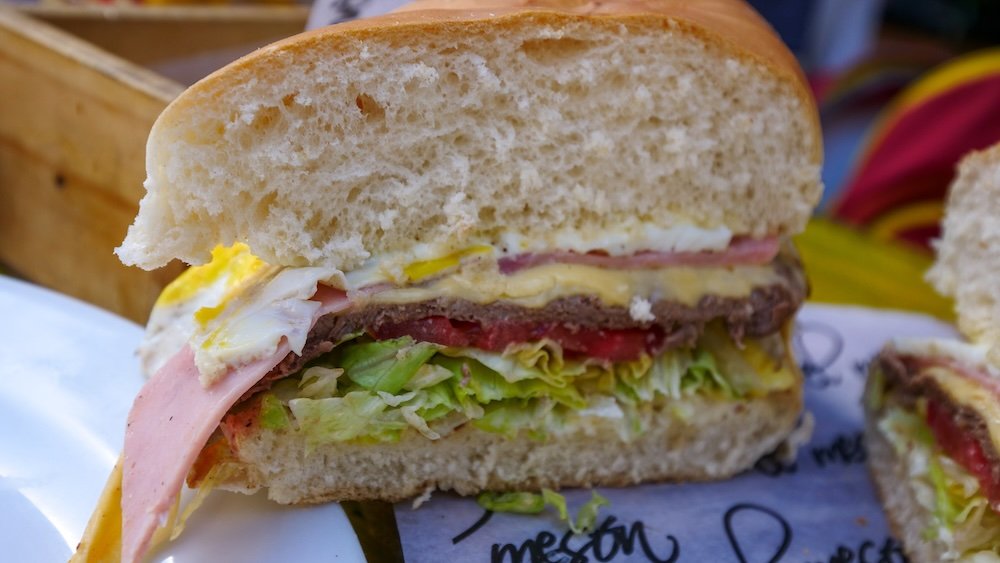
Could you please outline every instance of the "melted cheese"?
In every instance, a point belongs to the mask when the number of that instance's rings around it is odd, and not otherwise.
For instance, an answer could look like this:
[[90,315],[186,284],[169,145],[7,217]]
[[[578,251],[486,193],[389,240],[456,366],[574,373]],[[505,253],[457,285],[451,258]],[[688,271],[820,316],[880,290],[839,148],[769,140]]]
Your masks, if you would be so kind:
[[1000,452],[1000,403],[995,392],[981,384],[946,367],[935,366],[926,368],[920,373],[932,378],[949,397],[954,404],[964,406],[972,409],[979,413],[986,425],[995,449]]
[[584,295],[598,296],[606,305],[629,307],[635,295],[650,301],[669,300],[692,306],[705,296],[746,297],[754,288],[784,282],[772,266],[712,267],[672,267],[654,270],[614,270],[579,264],[547,264],[504,275],[489,267],[468,268],[421,286],[390,289],[373,296],[370,301],[377,303],[412,303],[441,297],[462,299],[478,303],[506,300],[527,307],[540,307],[557,298]]
[[[667,267],[658,269],[616,270],[581,264],[546,263],[507,275],[498,272],[497,249],[489,245],[472,246],[455,253],[399,264],[396,287],[385,289],[381,266],[354,278],[332,269],[274,267],[253,256],[246,245],[238,244],[228,248],[215,248],[211,263],[190,269],[168,286],[158,300],[151,317],[147,338],[140,350],[146,374],[152,374],[175,352],[189,342],[205,384],[210,384],[230,366],[243,364],[271,353],[283,338],[288,340],[294,352],[302,350],[315,302],[310,300],[318,282],[348,291],[359,306],[362,302],[404,304],[439,298],[454,298],[485,304],[500,300],[536,309],[555,299],[573,296],[593,296],[608,305],[635,309],[641,317],[642,310],[636,304],[667,300],[694,307],[706,294],[724,297],[746,297],[756,288],[785,282],[772,265],[728,267]],[[378,291],[356,291],[377,281]]]
[[612,256],[628,256],[640,251],[679,252],[724,251],[733,240],[733,233],[726,227],[705,228],[692,225],[678,225],[668,228],[656,227],[638,219],[612,228],[586,233],[573,229],[549,232],[545,237],[526,238],[515,233],[498,233],[494,241],[466,241],[467,247],[455,249],[454,244],[419,243],[405,250],[386,253],[371,258],[366,263],[346,274],[348,289],[356,289],[369,285],[388,283],[399,285],[421,281],[456,267],[464,259],[491,254],[496,258],[526,253],[546,253],[555,249],[583,254],[597,250]]

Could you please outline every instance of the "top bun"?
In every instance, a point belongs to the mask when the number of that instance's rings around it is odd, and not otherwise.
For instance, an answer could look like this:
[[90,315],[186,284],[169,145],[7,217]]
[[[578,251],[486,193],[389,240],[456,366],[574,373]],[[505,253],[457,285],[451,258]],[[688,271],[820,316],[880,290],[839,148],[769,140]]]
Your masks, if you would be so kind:
[[957,177],[950,187],[945,214],[942,224],[942,238],[936,242],[937,260],[927,277],[941,293],[954,297],[960,330],[971,340],[988,346],[990,361],[1000,366],[1000,219],[1000,143],[986,150],[971,153],[960,162]]
[[759,237],[800,232],[820,195],[821,142],[815,105],[796,61],[761,17],[740,0],[668,0],[585,2],[569,0],[419,2],[393,14],[341,24],[295,36],[252,53],[196,83],[170,105],[154,124],[147,146],[147,190],[138,215],[118,253],[123,262],[154,269],[174,258],[203,264],[214,245],[244,241],[267,263],[290,266],[319,265],[351,270],[371,255],[406,251],[422,241],[445,249],[498,241],[505,232],[529,241],[547,240],[553,232],[596,233],[623,226],[728,228],[733,234]]

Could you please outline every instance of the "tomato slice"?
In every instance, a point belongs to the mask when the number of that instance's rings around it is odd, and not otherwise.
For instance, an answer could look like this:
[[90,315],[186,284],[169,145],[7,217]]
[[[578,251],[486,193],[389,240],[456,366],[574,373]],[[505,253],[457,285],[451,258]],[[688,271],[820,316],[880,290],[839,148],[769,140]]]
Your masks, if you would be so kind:
[[664,335],[662,329],[588,329],[553,323],[529,324],[525,323],[501,322],[485,326],[474,322],[452,320],[441,316],[433,316],[422,319],[393,324],[381,325],[368,331],[377,339],[397,338],[408,335],[416,340],[457,347],[473,347],[491,351],[502,351],[511,344],[551,339],[559,344],[568,356],[580,356],[612,361],[631,361],[639,358],[644,354],[655,355],[662,350]]
[[972,435],[961,428],[956,421],[954,410],[939,401],[930,400],[927,404],[926,418],[938,444],[944,452],[977,479],[991,505],[995,507],[1000,505],[1000,487],[993,478],[991,465],[980,442]]

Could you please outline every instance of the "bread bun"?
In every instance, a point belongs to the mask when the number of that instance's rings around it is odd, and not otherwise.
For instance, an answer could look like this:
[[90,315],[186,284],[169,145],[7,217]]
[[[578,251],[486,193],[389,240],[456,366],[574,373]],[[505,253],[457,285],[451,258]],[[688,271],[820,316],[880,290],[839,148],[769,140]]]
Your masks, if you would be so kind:
[[[564,487],[623,486],[650,481],[703,480],[725,478],[750,468],[759,458],[777,448],[792,431],[802,406],[801,385],[792,389],[746,400],[722,400],[696,395],[677,402],[665,401],[642,410],[641,424],[647,430],[630,442],[618,435],[619,422],[591,416],[588,427],[539,441],[522,434],[515,439],[479,430],[468,424],[438,440],[428,440],[415,431],[407,431],[398,443],[384,444],[334,443],[308,447],[302,434],[292,431],[272,431],[256,426],[236,439],[237,463],[229,468],[230,479],[221,488],[249,492],[267,486],[269,498],[281,503],[309,503],[336,500],[371,500],[400,501],[433,489],[450,490],[467,495],[486,490],[533,490]],[[691,414],[688,419],[677,416],[677,408]]]
[[950,187],[945,214],[942,224],[942,238],[936,243],[937,260],[927,277],[940,292],[955,299],[959,329],[971,340],[989,346],[989,358],[995,364],[1000,364],[1000,286],[997,282],[997,275],[1000,271],[1000,196],[1000,144],[989,149],[972,153],[964,158],[959,166],[957,177]]
[[879,430],[877,416],[869,412],[866,417],[865,442],[868,454],[868,466],[894,535],[905,547],[907,556],[912,563],[936,563],[944,560],[946,546],[939,541],[927,539],[924,532],[934,524],[932,514],[917,501],[910,483],[910,469],[905,458],[897,456],[892,446]]
[[287,266],[324,265],[350,270],[375,253],[405,252],[420,241],[455,249],[473,242],[497,242],[501,233],[515,233],[528,240],[544,240],[554,232],[598,233],[611,228],[727,227],[736,235],[762,236],[800,232],[820,195],[821,143],[816,110],[806,83],[791,54],[762,19],[740,0],[665,0],[600,2],[536,0],[483,3],[466,0],[458,2],[421,2],[395,14],[338,25],[299,35],[261,49],[202,80],[176,99],[156,121],[147,144],[147,194],[118,254],[125,263],[153,269],[176,257],[191,263],[205,263],[213,246],[245,240],[268,263]]

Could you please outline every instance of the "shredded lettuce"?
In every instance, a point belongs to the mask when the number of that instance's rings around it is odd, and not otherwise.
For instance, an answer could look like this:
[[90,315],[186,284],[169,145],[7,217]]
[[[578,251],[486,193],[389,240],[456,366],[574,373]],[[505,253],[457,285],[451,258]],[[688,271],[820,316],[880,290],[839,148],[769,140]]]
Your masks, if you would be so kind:
[[581,507],[574,522],[570,524],[572,531],[577,534],[587,533],[595,528],[600,507],[610,505],[610,501],[595,491],[591,491],[592,495],[590,499]]
[[427,388],[446,380],[453,376],[453,372],[438,365],[432,364],[423,364],[403,388],[413,390]]
[[864,395],[866,408],[871,412],[876,412],[880,411],[885,403],[885,396],[886,386],[885,375],[880,367],[876,365],[869,372],[866,384],[866,389]]
[[[519,361],[518,355],[497,354],[473,348],[446,349],[445,354],[474,359],[487,368],[498,374],[507,381],[513,383],[520,381],[538,379],[554,387],[567,385],[566,376],[574,374],[568,373],[557,375],[550,370]],[[549,367],[547,361],[542,364],[545,368]]]
[[932,431],[918,414],[898,407],[888,409],[879,423],[879,430],[891,444],[898,455],[907,459],[911,487],[918,502],[934,516],[934,521],[924,532],[925,539],[938,539],[947,546],[946,560],[981,561],[1000,561],[1000,516],[990,506],[977,480],[957,463],[938,449]]
[[270,393],[265,393],[261,399],[260,416],[260,420],[262,427],[270,430],[281,430],[286,428],[290,425],[290,420],[286,411],[281,401],[274,395]]
[[456,393],[455,383],[453,377],[422,390],[418,395],[420,406],[419,414],[428,420],[434,420],[454,412],[460,413],[469,419],[475,419],[483,416],[483,407],[471,397],[466,394]]
[[[714,329],[706,344],[694,350],[679,350],[626,362],[566,358],[559,344],[548,340],[511,346],[501,353],[416,342],[409,336],[379,341],[354,334],[298,373],[275,383],[261,407],[261,424],[275,430],[290,428],[306,434],[309,446],[340,441],[396,441],[408,427],[433,440],[468,422],[480,429],[513,437],[522,432],[538,440],[572,428],[586,417],[600,417],[618,420],[625,440],[642,432],[641,415],[643,406],[661,399],[679,399],[698,394],[733,400],[772,388],[784,377],[788,385],[794,381],[794,372],[776,363],[773,356],[752,340],[740,352],[722,329]],[[686,415],[679,400],[670,412],[682,418]],[[768,359],[754,361],[751,352]]]
[[[547,397],[573,408],[581,408],[587,404],[579,392],[564,377],[559,386],[555,386],[540,378],[529,378],[517,379],[512,382],[507,379],[499,372],[475,359],[440,356],[434,360],[436,364],[448,369],[454,375],[455,391],[457,395],[463,394],[475,397],[478,402],[484,404],[507,399],[526,399]],[[480,357],[485,355],[479,352]]]
[[[753,384],[745,384],[743,389],[737,390],[731,382],[721,374],[713,356],[704,349],[700,349],[686,371],[689,376],[682,380],[682,392],[690,392],[703,388],[716,388],[729,397],[744,396]],[[733,374],[745,379],[745,370],[738,370]]]
[[310,367],[303,371],[299,386],[298,396],[306,398],[322,398],[335,396],[337,389],[337,379],[343,374],[344,370],[340,368],[333,369],[320,366]]
[[390,409],[388,404],[376,394],[365,391],[352,391],[341,397],[318,399],[292,399],[288,405],[300,428],[306,430],[307,444],[313,447],[325,442],[349,441],[360,438],[368,438],[381,441],[392,441],[398,439],[401,432],[408,424],[397,409]]
[[951,527],[955,521],[956,517],[959,512],[950,490],[949,481],[937,457],[933,455],[928,457],[927,472],[935,492],[935,516],[939,521]]
[[796,376],[793,371],[785,368],[782,351],[784,347],[784,343],[780,335],[775,334],[761,339],[744,341],[742,346],[737,346],[721,325],[711,325],[706,328],[698,350],[709,352],[712,363],[710,372],[705,374],[714,377],[714,385],[728,386],[725,392],[735,397],[760,396],[776,390],[789,388],[794,382]]
[[496,493],[490,492],[484,492],[477,496],[477,503],[484,508],[496,512],[504,512],[522,514],[539,514],[548,506],[552,506],[557,510],[560,520],[566,522],[569,527],[574,534],[584,534],[592,530],[596,524],[598,513],[601,506],[609,506],[609,501],[595,491],[591,491],[591,497],[578,511],[575,519],[570,519],[566,500],[563,495],[549,489],[542,489],[541,493],[519,492]]
[[544,374],[545,378],[563,379],[567,376],[575,376],[582,375],[587,370],[587,362],[574,362],[565,360],[563,350],[557,342],[548,339],[544,339],[539,341],[516,344],[510,346],[503,352],[505,357],[512,358],[520,365],[532,368]]
[[531,438],[541,440],[547,438],[547,431],[559,429],[565,425],[565,417],[556,411],[556,403],[549,400],[518,400],[514,399],[485,405],[483,416],[471,422],[475,427],[485,431],[501,434],[512,438],[522,431],[527,431]]
[[496,493],[487,491],[479,494],[476,499],[478,504],[487,510],[498,512],[504,512],[522,514],[539,514],[544,510],[546,503],[542,495],[528,492],[514,492]]
[[399,392],[417,373],[420,367],[436,354],[440,347],[434,344],[423,342],[414,342],[412,338],[406,336],[398,339],[379,341],[352,342],[334,350],[330,363],[345,370],[347,376],[356,384],[365,389],[393,393]]

